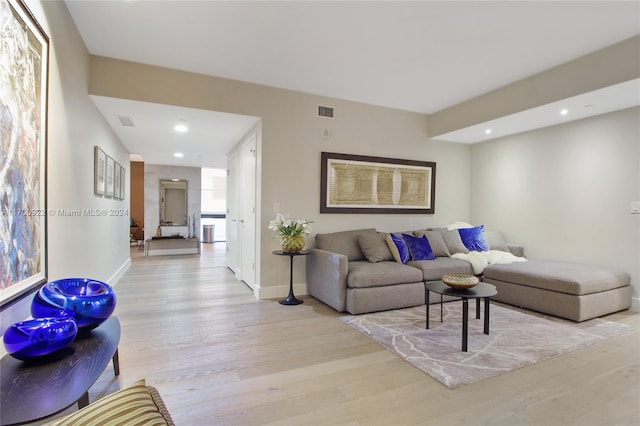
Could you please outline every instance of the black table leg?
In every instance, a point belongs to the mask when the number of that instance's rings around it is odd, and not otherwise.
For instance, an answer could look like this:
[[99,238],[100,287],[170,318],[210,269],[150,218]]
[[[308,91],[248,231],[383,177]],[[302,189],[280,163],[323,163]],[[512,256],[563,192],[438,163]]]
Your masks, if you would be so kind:
[[118,350],[117,348],[112,358],[114,373],[115,376],[119,376],[120,372],[119,359],[119,355]]
[[429,291],[425,286],[425,292],[426,312],[426,329],[429,329],[429,313],[430,309],[429,300]]
[[441,324],[443,321],[443,296],[441,293],[440,298],[440,312]]
[[467,352],[468,330],[468,300],[467,298],[463,298],[463,320],[462,328],[463,326],[462,339],[462,351]]
[[485,334],[489,335],[489,331],[490,305],[490,299],[491,298],[488,297],[484,298],[484,305],[485,303],[484,310],[484,334]]
[[81,409],[89,405],[89,398],[88,391],[86,391],[77,402],[78,408],[79,409]]
[[289,255],[290,259],[290,284],[289,293],[286,299],[280,300],[279,303],[283,305],[296,305],[304,303],[304,301],[296,298],[293,291],[293,263],[294,255]]
[[480,319],[480,298],[476,298],[476,319]]

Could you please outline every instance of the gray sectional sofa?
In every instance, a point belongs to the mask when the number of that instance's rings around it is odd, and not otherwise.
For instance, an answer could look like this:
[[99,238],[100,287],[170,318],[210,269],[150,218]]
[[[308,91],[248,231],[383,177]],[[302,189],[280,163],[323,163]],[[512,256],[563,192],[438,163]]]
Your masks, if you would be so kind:
[[[387,233],[368,228],[315,235],[315,245],[307,259],[307,293],[339,311],[356,314],[424,305],[424,282],[439,281],[444,274],[455,273],[474,274],[472,265],[467,261],[450,257],[455,254],[468,252],[457,231],[444,228],[415,230],[395,233],[426,237],[435,255],[435,259],[399,261]],[[484,281],[496,286],[499,294],[492,299],[537,311],[579,321],[630,308],[631,299],[630,277],[627,273],[606,268],[545,261],[529,261],[520,263],[490,265],[484,269]],[[490,250],[504,251],[520,257],[524,256],[524,247],[508,244],[500,231],[483,231]],[[428,302],[433,303],[440,300],[438,296]]]

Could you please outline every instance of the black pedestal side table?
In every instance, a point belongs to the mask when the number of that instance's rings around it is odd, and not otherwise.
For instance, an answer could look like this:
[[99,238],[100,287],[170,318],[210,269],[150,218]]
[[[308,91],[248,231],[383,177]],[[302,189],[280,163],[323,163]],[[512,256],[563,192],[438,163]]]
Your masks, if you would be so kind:
[[288,297],[284,299],[279,301],[280,304],[285,305],[296,305],[304,303],[304,301],[295,297],[293,290],[293,260],[295,256],[304,256],[308,255],[312,251],[308,250],[304,250],[297,252],[285,252],[281,250],[277,250],[272,252],[274,255],[285,256],[290,256],[290,275],[289,292]]

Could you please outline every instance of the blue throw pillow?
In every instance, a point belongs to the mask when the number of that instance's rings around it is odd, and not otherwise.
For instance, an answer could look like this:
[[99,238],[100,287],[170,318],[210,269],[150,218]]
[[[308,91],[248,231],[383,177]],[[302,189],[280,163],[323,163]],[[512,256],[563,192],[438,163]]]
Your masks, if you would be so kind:
[[406,243],[402,236],[391,233],[389,235],[396,247],[398,251],[399,257],[400,262],[404,264],[410,259],[409,251]]
[[489,245],[485,237],[484,232],[484,225],[479,226],[470,228],[462,228],[458,229],[462,241],[466,248],[470,251],[489,251]]
[[402,234],[403,237],[409,250],[410,255],[412,260],[432,260],[436,258],[436,257],[429,243],[428,239],[424,236],[420,238],[412,235],[406,234]]

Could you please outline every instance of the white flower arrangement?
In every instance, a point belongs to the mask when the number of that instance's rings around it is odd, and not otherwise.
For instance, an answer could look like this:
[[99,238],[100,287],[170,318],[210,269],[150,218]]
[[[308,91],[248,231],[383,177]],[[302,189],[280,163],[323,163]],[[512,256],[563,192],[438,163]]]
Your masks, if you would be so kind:
[[290,236],[288,237],[306,234],[310,234],[312,231],[309,225],[313,221],[306,219],[291,220],[288,214],[283,215],[277,212],[276,219],[270,221],[268,228],[276,232],[276,237]]

